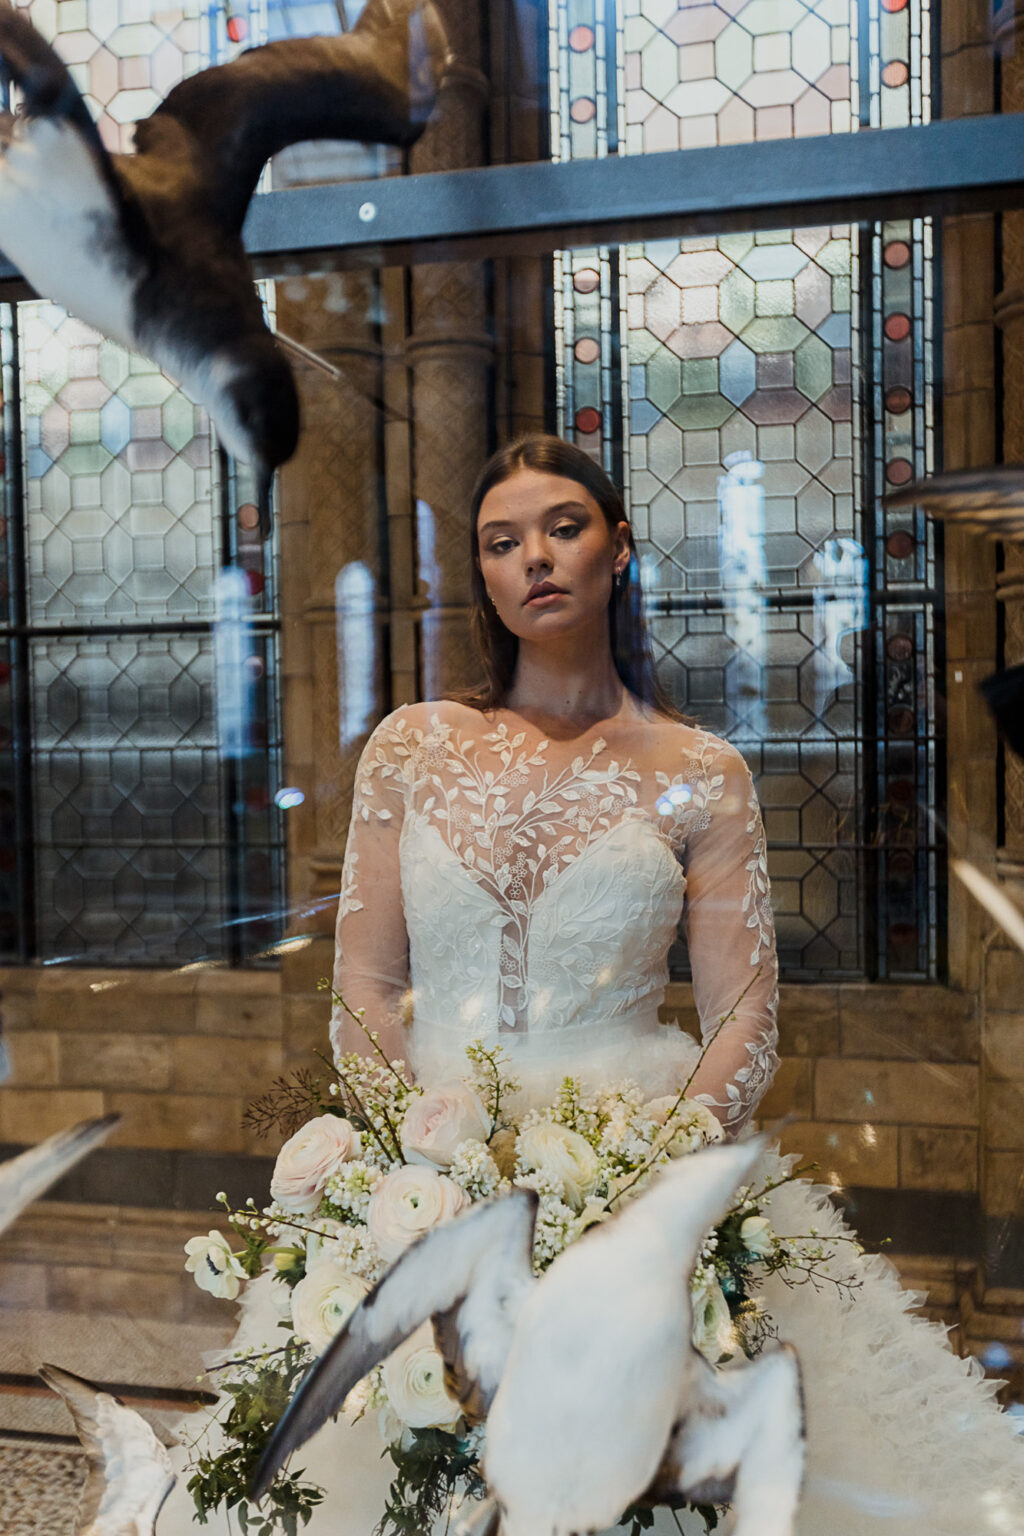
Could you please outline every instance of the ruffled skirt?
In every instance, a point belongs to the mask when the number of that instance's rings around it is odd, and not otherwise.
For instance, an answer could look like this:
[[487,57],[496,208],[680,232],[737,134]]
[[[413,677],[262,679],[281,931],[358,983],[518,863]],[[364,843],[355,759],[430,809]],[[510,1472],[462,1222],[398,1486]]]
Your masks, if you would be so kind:
[[[1000,1411],[980,1366],[951,1353],[943,1329],[913,1314],[916,1297],[901,1287],[894,1266],[879,1256],[858,1255],[850,1232],[824,1190],[801,1180],[774,1189],[767,1212],[780,1237],[819,1234],[831,1258],[816,1279],[794,1285],[774,1274],[759,1289],[779,1338],[794,1344],[801,1362],[806,1405],[807,1467],[796,1536],[1024,1536],[1024,1442],[1013,1419]],[[369,1536],[383,1509],[393,1469],[372,1416],[354,1425],[341,1421],[326,1426],[297,1459],[308,1479],[327,1488],[327,1497],[306,1528],[310,1536]],[[653,1094],[679,1084],[696,1059],[696,1047],[684,1036],[663,1029],[639,1040],[611,1039],[574,1057],[553,1050],[541,1060],[531,1048],[524,1094],[536,1102],[546,1099],[567,1069],[583,1075],[589,1086],[631,1075]],[[250,1285],[233,1351],[280,1339],[268,1279]],[[189,1536],[195,1529],[183,1475],[157,1523],[157,1536]],[[758,1167],[754,1189],[778,1176],[785,1162],[770,1151]],[[415,1063],[426,1079],[459,1071],[448,1058]],[[678,1536],[678,1526],[667,1511],[658,1511],[655,1536]],[[204,1528],[217,1536],[237,1528],[221,1518]],[[704,1528],[699,1519],[682,1517],[687,1536]]]

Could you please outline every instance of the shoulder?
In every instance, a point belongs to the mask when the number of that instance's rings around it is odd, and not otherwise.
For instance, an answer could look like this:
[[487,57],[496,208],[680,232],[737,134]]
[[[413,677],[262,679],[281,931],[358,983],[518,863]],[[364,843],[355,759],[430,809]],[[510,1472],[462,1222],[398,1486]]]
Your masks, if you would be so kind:
[[439,699],[400,705],[381,720],[372,732],[367,745],[401,742],[409,746],[415,746],[430,736],[450,734],[454,730],[471,726],[478,728],[483,717],[478,710],[449,699]]
[[732,781],[749,781],[750,775],[745,759],[738,749],[724,738],[698,726],[676,721],[660,721],[652,726],[657,733],[656,750],[659,770],[672,776],[690,773],[706,778],[722,776]]

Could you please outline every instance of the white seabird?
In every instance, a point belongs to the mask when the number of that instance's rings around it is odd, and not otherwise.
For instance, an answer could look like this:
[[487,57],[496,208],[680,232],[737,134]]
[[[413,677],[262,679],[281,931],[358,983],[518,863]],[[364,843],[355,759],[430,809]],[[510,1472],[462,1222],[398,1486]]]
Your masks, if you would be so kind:
[[693,1347],[689,1276],[708,1230],[763,1151],[763,1136],[689,1155],[668,1166],[631,1205],[566,1249],[538,1280],[530,1269],[537,1196],[518,1189],[431,1231],[402,1256],[363,1301],[305,1378],[258,1467],[252,1494],[262,1497],[285,1458],[340,1408],[351,1388],[429,1316],[456,1393],[467,1412],[487,1420],[483,1471],[506,1536],[569,1536],[610,1527],[633,1502],[733,1502],[735,1536],[791,1536],[804,1461],[802,1400],[796,1353],[784,1346],[736,1368],[716,1372]]

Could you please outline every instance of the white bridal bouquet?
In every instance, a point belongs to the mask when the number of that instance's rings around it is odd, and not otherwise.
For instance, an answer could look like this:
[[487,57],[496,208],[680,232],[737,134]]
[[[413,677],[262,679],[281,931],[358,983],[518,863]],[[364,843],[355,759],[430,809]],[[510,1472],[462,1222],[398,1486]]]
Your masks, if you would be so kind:
[[[202,1289],[232,1301],[254,1280],[273,1287],[283,1338],[281,1345],[241,1355],[216,1370],[223,1449],[196,1442],[189,1485],[200,1524],[221,1503],[236,1511],[242,1532],[293,1534],[324,1495],[299,1474],[283,1470],[260,1508],[246,1503],[252,1473],[304,1370],[327,1346],[377,1279],[424,1232],[514,1185],[535,1189],[540,1199],[532,1262],[539,1273],[592,1224],[608,1219],[668,1162],[722,1138],[720,1123],[703,1105],[680,1093],[650,1100],[628,1079],[589,1093],[568,1076],[552,1103],[517,1114],[513,1107],[518,1086],[501,1047],[469,1046],[464,1077],[428,1088],[412,1082],[402,1061],[389,1061],[368,1030],[369,1056],[349,1055],[315,1075],[299,1071],[250,1107],[247,1118],[259,1131],[290,1131],[276,1161],[268,1205],[235,1208],[221,1195],[236,1241],[214,1231],[188,1241],[186,1266]],[[397,1471],[377,1536],[419,1536],[457,1500],[480,1494],[484,1426],[468,1422],[446,1389],[443,1362],[427,1322],[354,1390],[344,1406],[348,1418],[374,1412]],[[691,1280],[695,1344],[714,1365],[739,1351],[754,1355],[772,1329],[756,1293],[759,1278],[774,1271],[804,1279],[829,1257],[815,1235],[783,1240],[770,1226],[770,1185],[738,1191],[733,1207],[707,1238]],[[637,1507],[624,1517],[634,1533],[651,1523],[651,1512]],[[710,1528],[717,1512],[701,1510]]]

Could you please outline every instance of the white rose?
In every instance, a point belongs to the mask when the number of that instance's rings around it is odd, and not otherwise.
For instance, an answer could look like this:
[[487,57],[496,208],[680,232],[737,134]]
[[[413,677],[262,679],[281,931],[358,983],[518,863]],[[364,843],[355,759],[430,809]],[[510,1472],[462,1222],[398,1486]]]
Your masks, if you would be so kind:
[[406,1111],[400,1133],[403,1152],[409,1161],[442,1169],[449,1167],[456,1149],[462,1142],[470,1140],[486,1141],[491,1129],[490,1118],[478,1094],[466,1083],[449,1081],[414,1098]]
[[322,1257],[307,1269],[305,1276],[291,1291],[292,1323],[295,1334],[309,1343],[317,1354],[322,1354],[370,1288],[363,1280],[347,1271],[334,1259]]
[[462,1189],[449,1178],[426,1166],[407,1165],[392,1170],[378,1183],[370,1200],[367,1215],[368,1229],[384,1262],[393,1262],[414,1241],[429,1229],[459,1213],[469,1202]]
[[459,1418],[461,1410],[458,1403],[449,1396],[444,1383],[444,1363],[435,1345],[432,1326],[427,1321],[390,1355],[383,1365],[382,1376],[391,1409],[404,1424],[412,1428],[449,1425]]
[[769,1219],[759,1216],[750,1216],[742,1222],[739,1234],[740,1240],[748,1254],[757,1258],[764,1258],[770,1256],[773,1246],[773,1235]]
[[217,1231],[210,1231],[207,1237],[198,1236],[191,1239],[184,1245],[188,1256],[185,1266],[186,1271],[193,1274],[199,1288],[217,1297],[232,1300],[238,1296],[241,1281],[245,1278],[245,1271],[234,1255],[225,1237]]
[[358,1155],[361,1148],[361,1136],[347,1119],[327,1114],[305,1124],[284,1145],[278,1155],[270,1188],[272,1198],[289,1212],[308,1215],[316,1210],[328,1179],[342,1163]]
[[701,1283],[692,1293],[693,1320],[692,1335],[693,1344],[711,1364],[716,1364],[723,1355],[733,1355],[736,1350],[736,1339],[725,1295],[716,1280],[709,1283]]
[[594,1192],[601,1176],[596,1152],[580,1134],[563,1125],[547,1121],[539,1121],[521,1132],[516,1143],[519,1160],[525,1169],[539,1171],[561,1182],[566,1202],[577,1211],[581,1209],[586,1198]]

